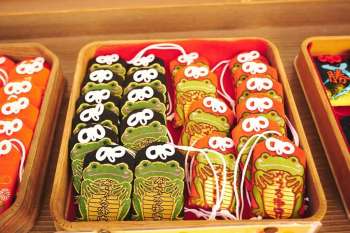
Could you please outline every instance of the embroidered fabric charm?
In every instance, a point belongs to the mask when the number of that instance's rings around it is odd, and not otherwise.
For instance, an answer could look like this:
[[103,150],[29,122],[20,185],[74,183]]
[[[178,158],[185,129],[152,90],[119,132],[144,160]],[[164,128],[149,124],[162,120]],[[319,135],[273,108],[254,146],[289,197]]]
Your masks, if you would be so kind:
[[242,125],[242,129],[246,132],[251,132],[253,131],[258,132],[263,129],[267,129],[269,126],[269,121],[266,117],[262,116],[257,116],[259,117],[251,117],[243,119]]
[[101,89],[103,90],[90,91],[86,93],[85,98],[84,98],[87,103],[102,103],[104,99],[105,100],[106,100],[110,98],[111,94],[110,90],[105,89]]
[[266,148],[270,151],[272,152],[276,152],[278,155],[287,154],[285,155],[290,155],[294,153],[295,151],[295,146],[289,142],[285,142],[273,137],[269,137],[271,138],[266,139],[265,144]]
[[31,82],[24,80],[25,81],[17,82],[10,82],[6,85],[4,87],[4,93],[7,95],[18,95],[22,93],[27,93],[32,89],[32,85]]
[[81,121],[86,122],[92,120],[97,121],[99,120],[101,115],[103,114],[104,110],[104,105],[102,104],[96,104],[95,107],[88,109],[85,110],[81,112],[79,116]]
[[104,128],[102,125],[98,124],[97,124],[92,127],[81,129],[78,134],[78,142],[81,143],[87,143],[91,141],[94,141],[99,140],[105,137],[106,133]]
[[113,72],[110,70],[95,70],[89,74],[89,79],[92,81],[100,83],[104,83],[103,82],[112,80],[113,76]]
[[260,57],[260,53],[257,51],[254,50],[249,52],[239,54],[237,57],[237,61],[241,63],[250,62],[255,60],[259,58]]
[[211,108],[213,112],[224,113],[228,110],[227,106],[224,102],[219,100],[220,99],[215,98],[208,96],[210,97],[205,97],[203,100],[203,105],[206,107]]
[[114,63],[116,63],[119,59],[119,55],[117,54],[113,54],[109,55],[103,55],[96,57],[96,62],[100,64],[104,64],[111,65]]
[[144,126],[148,124],[151,119],[153,119],[154,115],[153,111],[149,109],[145,109],[140,112],[135,113],[130,115],[127,120],[127,125],[133,127],[139,124],[143,125]]
[[160,159],[165,160],[169,158],[167,157],[173,156],[175,153],[175,148],[173,145],[169,144],[160,144],[162,145],[157,145],[149,146],[146,150],[146,158],[152,160]]
[[267,70],[267,65],[263,63],[249,62],[247,62],[242,64],[242,70],[245,72],[253,75],[258,73],[262,74],[266,72]]
[[261,91],[264,90],[268,90],[272,89],[273,85],[273,83],[271,79],[265,78],[252,78],[247,81],[246,86],[247,89],[252,91],[253,90]]
[[102,147],[97,150],[96,155],[96,159],[101,162],[107,159],[110,163],[114,163],[116,160],[116,158],[121,158],[126,154],[126,150],[124,147],[120,146],[117,146],[113,147]]
[[268,109],[271,109],[273,106],[273,101],[269,98],[267,97],[259,98],[252,97],[248,99],[247,100],[245,105],[248,110],[253,111],[258,110],[259,112],[263,112]]
[[44,68],[44,64],[45,60],[43,57],[37,57],[37,58],[30,60],[21,62],[20,64],[16,66],[16,72],[19,74],[26,74],[30,75],[40,71]]
[[158,76],[158,71],[156,69],[152,68],[150,69],[144,70],[140,70],[136,71],[133,75],[133,80],[136,82],[144,82],[148,83],[157,78]]
[[202,66],[203,67],[193,66],[189,66],[185,68],[184,73],[186,77],[191,78],[197,79],[201,77],[205,77],[209,74],[209,70],[208,67]]
[[149,99],[150,98],[154,95],[154,91],[151,87],[145,86],[145,87],[138,89],[132,90],[128,93],[127,97],[129,101],[135,102],[141,100]]
[[22,129],[23,125],[23,121],[17,118],[15,118],[15,119],[7,121],[0,120],[0,134],[4,134],[8,136],[12,135],[14,133],[18,132]]
[[5,115],[18,114],[21,110],[25,109],[29,106],[29,102],[28,98],[24,97],[21,97],[16,100],[16,101],[5,103],[1,108],[1,112]]
[[209,146],[214,149],[220,149],[222,151],[226,151],[228,149],[232,149],[234,145],[233,140],[231,138],[225,137],[220,137],[214,136],[209,138],[208,143]]

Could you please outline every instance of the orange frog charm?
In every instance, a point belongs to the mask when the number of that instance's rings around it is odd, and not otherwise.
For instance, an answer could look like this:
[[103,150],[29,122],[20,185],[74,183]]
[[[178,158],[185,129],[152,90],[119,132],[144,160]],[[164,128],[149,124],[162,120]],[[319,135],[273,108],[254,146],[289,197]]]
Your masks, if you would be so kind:
[[300,211],[303,204],[306,164],[306,160],[305,155],[302,149],[296,146],[286,137],[271,137],[263,141],[258,143],[253,152],[253,165],[252,169],[253,185],[253,190],[251,194],[252,198],[252,211],[254,215],[266,218],[282,219],[291,218],[297,218],[301,215]]
[[185,123],[184,120],[185,115],[188,115],[189,108],[194,101],[203,99],[204,97],[209,96],[215,97],[217,92],[217,76],[212,72],[210,70],[208,63],[203,59],[198,59],[189,65],[185,65],[181,64],[177,61],[172,61],[170,65],[170,69],[172,70],[173,82],[175,89],[175,93],[176,97],[175,104],[176,107],[175,112],[175,127],[181,126]]

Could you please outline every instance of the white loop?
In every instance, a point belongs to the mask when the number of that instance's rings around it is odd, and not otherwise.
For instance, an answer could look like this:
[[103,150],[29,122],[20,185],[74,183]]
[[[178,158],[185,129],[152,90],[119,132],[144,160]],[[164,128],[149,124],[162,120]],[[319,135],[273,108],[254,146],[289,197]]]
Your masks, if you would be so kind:
[[195,52],[193,52],[188,54],[184,53],[178,57],[178,61],[181,63],[186,63],[188,65],[192,63],[193,63],[193,61],[199,57],[199,54]]
[[289,142],[285,142],[276,138],[272,137],[271,137],[267,139],[266,138],[265,144],[266,148],[270,151],[275,152],[279,155],[285,154],[289,155],[294,153],[295,152],[295,148],[293,144]]
[[10,154],[10,152],[12,148],[12,143],[8,140],[5,139],[5,140],[0,141],[0,156],[5,155],[7,155],[9,152]]
[[246,62],[242,64],[242,69],[245,73],[256,74],[258,73],[261,74],[265,73],[267,71],[267,67],[266,64],[262,63],[250,62]]
[[268,109],[270,109],[273,107],[273,103],[272,99],[271,99],[267,97],[258,98],[256,97],[250,97],[252,98],[248,98],[246,102],[246,108],[251,111],[259,110],[257,111],[262,112],[263,112]]
[[84,98],[87,103],[94,103],[92,102],[98,103],[102,103],[103,100],[106,100],[110,98],[110,90],[104,89],[100,90],[90,91],[86,93],[85,98]]
[[89,79],[92,81],[100,83],[104,83],[103,82],[112,80],[113,76],[113,72],[110,70],[95,70],[89,74]]
[[218,149],[218,148],[222,151],[226,151],[226,149],[231,148],[234,146],[233,140],[230,138],[226,137],[222,137],[212,136],[214,137],[210,137],[208,143],[209,146],[214,149]]
[[4,64],[6,60],[6,57],[2,56],[0,58],[0,64]]
[[252,91],[253,90],[261,91],[264,90],[268,90],[272,89],[273,85],[273,81],[268,78],[252,78],[247,81],[246,86],[247,89]]
[[108,159],[109,162],[114,163],[116,160],[116,158],[122,158],[125,154],[127,149],[122,146],[118,146],[114,147],[100,147],[96,153],[96,159],[101,162],[102,161],[106,159]]
[[29,102],[28,98],[24,97],[21,97],[16,100],[17,101],[6,103],[1,107],[1,112],[5,115],[18,114],[21,110],[25,109],[29,106]]
[[257,51],[254,50],[249,52],[239,54],[237,57],[237,61],[241,63],[249,62],[259,58],[260,57],[260,53]]
[[96,62],[100,64],[105,64],[110,65],[118,61],[119,59],[119,55],[117,54],[113,54],[109,55],[103,55],[99,56],[96,58]]
[[23,126],[23,121],[21,119],[15,118],[15,119],[8,121],[6,121],[0,120],[0,134],[4,134],[8,136],[12,135],[12,134],[17,132],[21,130]]
[[87,109],[81,112],[79,117],[81,121],[86,122],[91,120],[98,121],[101,115],[103,114],[104,110],[104,105],[100,103],[98,104],[96,104],[96,106],[92,108]]
[[139,89],[135,89],[130,91],[127,96],[129,102],[130,101],[135,102],[141,100],[149,99],[149,98],[153,97],[154,93],[154,91],[151,87],[147,86],[144,87]]
[[31,82],[24,80],[25,81],[17,82],[11,82],[7,84],[4,88],[4,93],[7,95],[18,95],[22,93],[27,93],[31,90],[32,86]]
[[36,58],[31,60],[27,60],[22,62],[16,66],[16,72],[19,74],[28,74],[30,75],[40,71],[44,68],[44,64],[45,60],[43,57],[38,57]]
[[149,64],[150,63],[154,61],[155,57],[155,55],[153,54],[149,54],[149,55],[142,57],[139,58],[135,60],[129,61],[128,63],[133,65],[136,66],[148,66]]
[[98,124],[92,127],[81,129],[78,134],[78,142],[81,143],[87,143],[92,141],[96,141],[101,139],[105,137],[106,133],[104,127]]
[[175,154],[175,149],[174,145],[170,144],[166,144],[162,145],[159,145],[151,146],[146,149],[146,157],[149,159],[154,160],[158,158],[159,158],[166,161],[167,157],[172,156]]
[[267,118],[263,116],[259,116],[257,117],[252,117],[244,119],[242,123],[242,127],[243,131],[247,132],[251,132],[253,131],[257,132],[263,129],[264,129],[268,128],[269,124],[269,122]]
[[133,78],[135,82],[144,82],[148,83],[157,78],[158,76],[158,71],[156,69],[152,68],[151,69],[145,70],[139,70],[137,71],[133,74]]
[[216,98],[212,97],[205,97],[203,100],[203,105],[206,107],[211,108],[213,112],[225,113],[227,110],[227,105],[222,101]]
[[137,125],[138,124],[140,124],[144,126],[147,125],[149,120],[153,119],[154,115],[153,111],[150,109],[145,109],[140,112],[135,113],[129,116],[127,120],[127,125],[131,127],[133,127]]
[[189,78],[192,78],[197,79],[201,77],[205,77],[208,76],[209,72],[209,68],[205,66],[197,67],[199,66],[187,66],[184,71],[184,75]]

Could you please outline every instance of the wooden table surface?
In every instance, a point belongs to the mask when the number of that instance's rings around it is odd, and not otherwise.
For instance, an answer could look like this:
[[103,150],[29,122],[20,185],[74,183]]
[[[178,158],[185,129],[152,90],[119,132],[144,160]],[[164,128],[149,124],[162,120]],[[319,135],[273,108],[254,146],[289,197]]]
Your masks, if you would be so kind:
[[[20,34],[17,38],[16,33],[6,35],[5,31],[0,32],[1,37],[0,42],[18,42],[33,41],[42,43],[58,55],[61,61],[63,73],[67,82],[66,90],[64,94],[64,100],[60,110],[59,123],[56,132],[55,140],[50,159],[42,203],[42,210],[31,232],[54,232],[55,230],[49,211],[49,202],[54,172],[64,124],[66,111],[78,52],[83,45],[96,40],[127,39],[176,38],[225,37],[234,37],[251,36],[267,38],[277,45],[280,51],[300,114],[325,192],[328,203],[328,210],[323,222],[323,226],[320,232],[350,232],[350,222],[346,217],[343,207],[327,162],[326,157],[299,83],[293,65],[293,60],[298,52],[301,42],[307,37],[321,35],[345,35],[350,33],[350,17],[346,20],[342,19],[337,22],[332,18],[329,23],[307,23],[308,16],[305,14],[305,23],[280,25],[282,24],[278,22],[269,22],[265,24],[256,24],[245,27],[221,25],[217,27],[200,28],[200,30],[187,30],[171,32],[158,30],[154,31],[151,27],[144,32],[140,33],[134,32],[130,33],[114,29],[103,33],[73,34],[64,32],[48,34],[46,33],[30,34],[30,39],[27,39]],[[350,4],[345,4],[341,3],[342,12],[350,12]],[[287,12],[289,6],[281,4],[280,7]],[[337,12],[331,12],[329,17],[336,17]],[[311,7],[309,10],[310,14],[315,14]],[[328,4],[339,4],[331,0]],[[321,12],[316,16],[322,18]],[[281,14],[281,20],[286,16]],[[12,6],[6,6],[10,9]],[[234,19],[231,24],[234,25]],[[55,27],[50,29],[54,31]]]

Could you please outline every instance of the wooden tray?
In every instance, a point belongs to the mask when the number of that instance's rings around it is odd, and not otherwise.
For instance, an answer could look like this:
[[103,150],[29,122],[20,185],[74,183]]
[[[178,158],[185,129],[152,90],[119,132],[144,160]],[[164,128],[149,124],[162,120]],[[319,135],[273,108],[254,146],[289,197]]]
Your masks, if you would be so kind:
[[51,66],[50,76],[41,107],[39,116],[27,158],[22,182],[19,184],[16,199],[12,206],[0,215],[0,232],[26,232],[30,230],[34,224],[40,208],[41,195],[47,166],[50,156],[50,151],[53,140],[59,107],[61,102],[64,85],[63,78],[60,68],[60,64],[58,58],[52,52],[42,45],[37,43],[18,43],[16,44],[0,44],[0,53],[9,57],[17,61],[33,56],[42,56]]
[[337,122],[326,94],[311,56],[315,56],[325,54],[339,54],[350,50],[350,36],[336,36],[332,37],[312,37],[305,40],[302,44],[298,55],[295,60],[295,66],[302,88],[304,92],[316,126],[327,155],[328,160],[344,205],[349,219],[350,217],[350,187],[348,179],[346,179],[350,174],[350,155],[348,146],[338,126]]
[[[171,232],[205,231],[211,232],[220,226],[220,230],[224,230],[238,232],[246,232],[247,228],[252,232],[263,232],[271,227],[278,230],[278,232],[289,232],[293,231],[300,232],[316,232],[321,224],[320,222],[326,211],[326,202],[325,198],[310,150],[297,110],[278,50],[271,42],[260,38],[218,38],[214,40],[228,40],[232,41],[245,40],[256,40],[266,44],[268,50],[266,54],[273,66],[277,68],[281,82],[284,88],[286,99],[286,111],[297,131],[300,137],[301,145],[304,149],[306,153],[308,166],[307,185],[308,194],[312,203],[309,216],[303,219],[271,220],[254,221],[250,220],[238,221],[204,221],[198,220],[192,221],[188,220],[184,221],[168,221],[156,222],[152,221],[144,222],[131,221],[111,222],[73,222],[66,219],[67,206],[71,195],[69,190],[71,186],[70,167],[68,151],[68,141],[71,131],[71,124],[75,109],[75,102],[78,98],[80,94],[80,85],[85,74],[88,61],[94,56],[96,49],[102,46],[106,46],[147,42],[143,40],[117,41],[95,42],[87,45],[80,51],[77,63],[64,129],[55,177],[50,204],[50,210],[57,230],[76,231],[100,231],[104,229],[109,231],[122,230],[152,230],[157,229],[163,232],[167,229]],[[162,42],[158,40],[151,40],[150,42]]]

